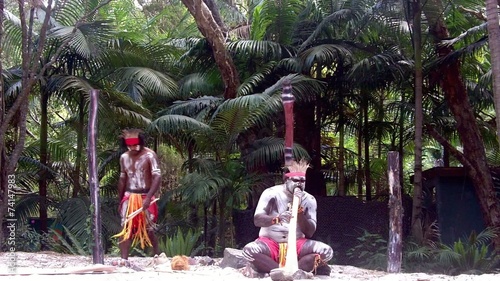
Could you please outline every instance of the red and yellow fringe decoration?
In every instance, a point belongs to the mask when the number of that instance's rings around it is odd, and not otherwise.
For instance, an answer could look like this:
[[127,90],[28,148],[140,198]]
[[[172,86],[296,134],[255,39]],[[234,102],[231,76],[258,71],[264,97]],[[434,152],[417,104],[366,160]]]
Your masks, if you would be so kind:
[[279,243],[279,266],[280,268],[284,267],[286,263],[287,247],[287,243]]
[[[143,249],[147,246],[153,246],[148,235],[147,227],[147,223],[146,212],[143,211],[139,214],[130,220],[125,223],[121,232],[113,236],[113,238],[118,237],[122,237],[122,240],[120,242],[128,240],[133,236],[132,247],[136,245],[139,241],[142,249]],[[130,194],[127,207],[126,216],[141,208],[143,200],[141,194]]]

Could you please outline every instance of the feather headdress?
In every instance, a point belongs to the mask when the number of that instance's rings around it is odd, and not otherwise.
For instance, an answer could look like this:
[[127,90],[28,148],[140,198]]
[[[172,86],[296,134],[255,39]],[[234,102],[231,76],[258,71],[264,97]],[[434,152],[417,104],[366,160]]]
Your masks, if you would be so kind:
[[143,133],[143,131],[139,129],[124,129],[126,130],[122,130],[122,132],[121,137],[125,139],[132,138],[138,138],[141,133]]
[[287,173],[284,175],[288,177],[297,176],[305,176],[307,170],[310,166],[308,162],[304,159],[299,160],[301,161],[292,161],[290,165],[286,167],[288,169],[288,173]]

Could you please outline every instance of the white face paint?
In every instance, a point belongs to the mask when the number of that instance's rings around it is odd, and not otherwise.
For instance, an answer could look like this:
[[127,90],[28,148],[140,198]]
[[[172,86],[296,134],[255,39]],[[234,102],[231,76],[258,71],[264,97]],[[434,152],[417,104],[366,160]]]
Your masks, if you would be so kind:
[[130,146],[127,146],[128,151],[134,151],[139,152],[141,150],[141,146],[139,145],[134,145]]
[[294,177],[287,178],[285,184],[288,191],[293,194],[295,188],[300,188],[303,192],[305,189],[305,180],[306,180],[305,176],[292,176]]

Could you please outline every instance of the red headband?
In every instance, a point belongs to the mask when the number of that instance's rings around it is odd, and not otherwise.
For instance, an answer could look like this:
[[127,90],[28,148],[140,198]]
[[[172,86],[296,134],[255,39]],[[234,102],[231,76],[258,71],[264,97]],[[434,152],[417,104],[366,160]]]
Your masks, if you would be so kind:
[[140,143],[139,138],[126,138],[125,140],[125,144],[128,146],[132,146],[139,145]]
[[285,176],[289,178],[292,177],[305,177],[306,175],[306,173],[302,172],[288,172],[290,173],[286,173]]

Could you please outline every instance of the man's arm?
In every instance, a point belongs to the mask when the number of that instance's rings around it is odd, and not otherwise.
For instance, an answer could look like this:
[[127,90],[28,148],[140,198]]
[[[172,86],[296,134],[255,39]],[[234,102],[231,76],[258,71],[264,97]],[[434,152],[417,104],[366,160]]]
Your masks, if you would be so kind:
[[301,230],[307,238],[311,238],[314,233],[315,233],[316,229],[316,221],[317,203],[315,198],[311,195],[307,195],[307,196],[302,205],[302,211],[297,214],[297,222]]
[[123,161],[123,157],[120,157],[120,175],[118,183],[118,194],[120,202],[121,202],[125,192],[127,179],[127,174],[125,170]]
[[149,207],[151,200],[152,197],[156,194],[160,187],[161,183],[161,172],[157,155],[152,150],[151,152],[151,156],[149,157],[150,161],[151,173],[151,186],[147,195],[143,202],[143,208],[146,209]]
[[272,206],[274,198],[270,193],[267,188],[261,195],[258,202],[254,215],[254,225],[257,227],[268,227],[274,224],[275,215],[271,213]]

